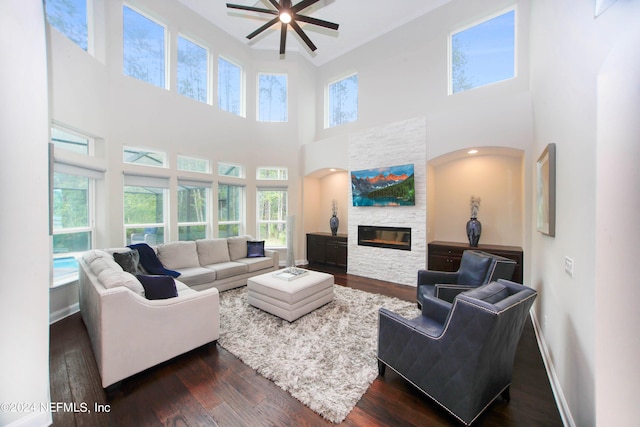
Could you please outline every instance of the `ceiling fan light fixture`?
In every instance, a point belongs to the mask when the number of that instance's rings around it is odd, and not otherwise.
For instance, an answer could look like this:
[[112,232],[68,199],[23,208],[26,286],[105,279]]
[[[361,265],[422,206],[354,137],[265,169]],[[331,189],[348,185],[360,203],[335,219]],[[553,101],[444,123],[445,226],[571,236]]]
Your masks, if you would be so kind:
[[292,18],[291,14],[287,11],[283,11],[279,14],[279,18],[281,22],[285,24],[289,24],[291,22]]

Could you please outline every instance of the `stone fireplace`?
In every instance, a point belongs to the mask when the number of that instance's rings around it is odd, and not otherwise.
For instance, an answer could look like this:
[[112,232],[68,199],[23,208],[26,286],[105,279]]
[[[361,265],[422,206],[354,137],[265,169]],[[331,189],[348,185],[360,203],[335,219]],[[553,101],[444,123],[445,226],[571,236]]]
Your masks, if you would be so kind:
[[372,226],[358,225],[358,245],[410,251],[411,249],[411,228],[401,227]]

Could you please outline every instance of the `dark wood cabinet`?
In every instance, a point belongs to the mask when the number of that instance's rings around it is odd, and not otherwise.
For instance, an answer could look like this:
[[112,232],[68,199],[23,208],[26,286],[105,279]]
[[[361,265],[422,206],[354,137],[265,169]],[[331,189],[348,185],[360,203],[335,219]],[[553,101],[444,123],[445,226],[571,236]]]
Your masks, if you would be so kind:
[[337,266],[346,269],[347,265],[347,235],[341,234],[334,236],[330,233],[307,233],[307,259],[310,264],[325,264]]
[[512,259],[516,262],[516,268],[512,280],[518,283],[523,283],[523,252],[522,248],[513,246],[489,245],[478,244],[478,247],[472,247],[465,243],[434,241],[428,244],[428,270],[451,271],[457,271],[460,265],[462,254],[465,250],[479,250]]

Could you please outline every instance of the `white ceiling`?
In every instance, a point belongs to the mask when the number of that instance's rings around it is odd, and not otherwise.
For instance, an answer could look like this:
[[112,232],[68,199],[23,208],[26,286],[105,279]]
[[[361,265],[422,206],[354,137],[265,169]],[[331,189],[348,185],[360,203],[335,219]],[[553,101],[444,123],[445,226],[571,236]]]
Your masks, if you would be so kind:
[[[318,49],[312,53],[294,31],[290,29],[287,35],[286,52],[298,51],[317,66],[321,65],[344,54],[349,51],[441,6],[453,0],[321,0],[300,12],[300,14],[340,24],[339,30],[335,31],[300,22],[301,26]],[[245,37],[274,17],[272,15],[226,8],[226,0],[177,0],[234,37],[255,49],[273,50],[274,56],[279,56],[280,26],[275,25],[250,41]],[[231,3],[268,9],[274,9],[268,0],[227,0]],[[296,5],[300,0],[292,0]]]

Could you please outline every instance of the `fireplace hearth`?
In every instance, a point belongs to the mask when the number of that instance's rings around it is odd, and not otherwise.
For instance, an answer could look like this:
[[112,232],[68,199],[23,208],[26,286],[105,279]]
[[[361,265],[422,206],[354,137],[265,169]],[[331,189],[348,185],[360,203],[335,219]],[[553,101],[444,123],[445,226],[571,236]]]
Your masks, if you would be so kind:
[[358,225],[358,245],[410,251],[411,249],[411,228],[399,227],[375,226],[366,226]]

